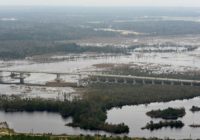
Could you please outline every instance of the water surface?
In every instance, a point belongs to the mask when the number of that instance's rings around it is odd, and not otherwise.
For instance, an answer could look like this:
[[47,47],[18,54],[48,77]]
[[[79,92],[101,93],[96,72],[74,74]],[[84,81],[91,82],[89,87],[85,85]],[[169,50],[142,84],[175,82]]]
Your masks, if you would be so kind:
[[[193,124],[200,124],[200,112],[193,113],[189,110],[193,105],[198,106],[200,106],[200,99],[199,97],[188,100],[181,100],[173,101],[165,103],[153,103],[146,105],[142,104],[144,105],[125,106],[121,108],[114,108],[108,111],[107,113],[108,119],[107,117],[107,122],[116,124],[124,122],[125,124],[129,126],[130,130],[128,136],[135,137],[156,137],[163,138],[167,137],[179,139],[186,138],[200,138],[200,128],[192,128],[187,125]],[[153,110],[160,109],[165,109],[169,107],[175,107],[179,108],[180,107],[184,107],[186,110],[186,114],[183,118],[179,118],[185,125],[183,128],[179,129],[164,128],[157,130],[152,131],[148,130],[142,130],[141,128],[145,126],[146,124],[152,120],[155,122],[162,120],[163,119],[151,119],[148,115],[147,117],[146,112]]]

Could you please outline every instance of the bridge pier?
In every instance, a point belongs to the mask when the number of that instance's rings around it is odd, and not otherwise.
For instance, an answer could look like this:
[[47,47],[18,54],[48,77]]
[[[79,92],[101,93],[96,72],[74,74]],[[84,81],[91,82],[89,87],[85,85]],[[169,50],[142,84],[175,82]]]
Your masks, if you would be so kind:
[[82,79],[80,74],[79,73],[79,78],[77,82],[77,87],[83,86],[82,85],[82,80],[80,79]]
[[80,87],[81,85],[81,80],[78,80],[77,83],[77,87]]
[[194,86],[192,82],[191,83],[191,84],[189,85]]
[[143,78],[142,82],[144,86],[146,83],[146,82]]
[[161,85],[164,85],[164,81],[161,81]]
[[133,80],[133,85],[135,85],[136,84],[136,80],[134,78]]
[[115,83],[118,83],[118,79],[116,77],[115,79]]
[[183,82],[181,82],[181,86],[184,86]]
[[174,85],[174,82],[172,81],[169,83],[172,85]]
[[79,80],[82,79],[82,75],[80,73],[78,76]]
[[79,87],[83,86],[83,80],[79,79],[77,82],[77,87]]
[[128,79],[124,78],[124,84],[127,84],[127,80]]
[[61,82],[61,77],[60,79],[61,74],[57,73],[56,75],[56,79],[54,79],[58,82]]
[[155,81],[153,79],[152,81],[152,85],[155,85]]
[[100,81],[99,77],[96,77],[96,82],[100,82]]
[[24,73],[20,73],[20,78],[19,76],[20,82],[20,84],[24,84],[24,78],[25,80]]
[[3,73],[4,72],[0,71],[0,83],[4,82],[3,81]]
[[109,79],[107,77],[105,81],[107,84],[109,81]]

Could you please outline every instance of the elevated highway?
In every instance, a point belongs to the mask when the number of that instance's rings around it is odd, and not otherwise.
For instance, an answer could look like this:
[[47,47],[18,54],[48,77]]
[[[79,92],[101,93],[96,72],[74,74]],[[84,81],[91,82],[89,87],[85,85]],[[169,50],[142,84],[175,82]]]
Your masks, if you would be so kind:
[[[8,70],[0,70],[0,83],[3,83],[3,73],[6,72],[14,75],[13,78],[18,79],[19,79],[19,84],[24,84],[24,79],[25,79],[27,74],[30,75],[34,73],[43,74],[49,74],[54,75],[56,76],[55,81],[58,83],[62,81],[61,75],[77,75],[78,77],[77,86],[82,86],[83,84],[103,82],[104,83],[114,83],[131,84],[135,85],[136,84],[152,84],[152,85],[156,84],[165,85],[165,84],[172,85],[180,85],[185,86],[183,85],[192,86],[200,86],[200,80],[179,79],[168,78],[152,77],[137,76],[127,75],[117,75],[105,74],[101,74],[81,73],[58,72],[54,72],[34,71],[26,71]],[[85,77],[87,78],[82,78]]]

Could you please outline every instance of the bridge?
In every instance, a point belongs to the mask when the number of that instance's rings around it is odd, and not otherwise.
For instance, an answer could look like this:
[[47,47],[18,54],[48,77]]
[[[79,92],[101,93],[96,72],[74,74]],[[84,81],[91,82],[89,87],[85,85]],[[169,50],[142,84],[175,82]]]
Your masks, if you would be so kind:
[[[25,83],[24,79],[28,76],[26,75],[31,75],[32,73],[49,74],[54,75],[56,76],[55,81],[57,84],[58,85],[62,85],[62,80],[61,76],[64,75],[77,75],[78,77],[78,79],[76,83],[76,86],[85,86],[90,83],[113,83],[130,84],[134,85],[139,84],[143,84],[143,85],[147,84],[156,85],[154,84],[165,85],[172,85],[191,86],[200,86],[200,80],[196,80],[180,79],[167,78],[151,77],[138,76],[124,75],[120,75],[100,74],[82,73],[56,72],[50,72],[30,71],[26,71],[8,70],[0,70],[0,83],[3,84],[3,72],[9,72],[11,77],[11,78],[18,79],[19,79],[19,83],[17,84],[25,84]],[[82,78],[85,77],[87,78]]]
[[[7,83],[3,81],[3,78],[6,76],[3,76],[3,73],[10,73],[10,77],[13,79],[19,79],[19,83],[14,83],[17,84],[25,84],[24,78],[25,79],[32,74],[36,73],[37,74],[47,74],[54,75],[56,76],[55,81],[57,83],[61,83],[62,81],[62,80],[61,76],[64,75],[78,75],[80,80],[81,78],[81,74],[77,73],[61,72],[51,72],[35,71],[28,71],[12,70],[0,70],[0,84],[13,84],[11,83]],[[77,85],[81,85],[82,84],[78,82],[82,82],[81,80],[79,81],[78,79]],[[36,85],[38,85],[37,83]]]
[[100,82],[107,83],[114,83],[131,84],[135,85],[138,84],[143,84],[143,85],[147,84],[156,85],[154,84],[167,85],[178,85],[185,86],[183,85],[192,86],[200,86],[200,80],[194,80],[180,79],[166,78],[152,77],[134,76],[128,75],[130,76],[124,75],[119,75],[97,74],[92,74],[94,75],[89,75],[91,82],[96,83],[102,83]]

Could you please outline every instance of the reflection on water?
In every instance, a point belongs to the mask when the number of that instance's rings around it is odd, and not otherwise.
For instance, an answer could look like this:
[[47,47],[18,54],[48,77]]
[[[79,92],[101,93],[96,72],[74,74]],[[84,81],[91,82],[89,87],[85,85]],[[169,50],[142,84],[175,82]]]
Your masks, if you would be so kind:
[[[200,112],[194,114],[188,110],[194,105],[200,106],[200,98],[195,98],[190,100],[176,101],[165,103],[152,103],[147,106],[143,105],[135,106],[125,106],[121,109],[114,108],[114,109],[108,111],[108,117],[107,122],[114,123],[119,123],[123,122],[130,126],[130,133],[127,135],[135,137],[137,136],[144,137],[157,137],[186,138],[193,137],[191,138],[196,138],[200,137],[200,128],[191,128],[187,125],[194,123],[200,123]],[[196,70],[200,70],[200,63],[199,59],[200,49],[191,52],[179,53],[134,53],[129,56],[107,57],[103,57],[96,59],[77,59],[77,61],[67,61],[48,63],[36,63],[26,60],[22,61],[6,62],[0,62],[1,69],[32,71],[68,72],[91,71],[97,70],[92,65],[96,64],[105,63],[128,63],[140,65],[149,68],[149,64],[155,64],[154,68],[160,68],[161,72],[168,70],[168,72],[181,71]],[[66,120],[62,119],[60,115],[49,113],[43,113],[39,112],[31,113],[8,113],[0,112],[0,121],[7,121],[9,125],[13,128],[18,132],[30,132],[30,131],[42,133],[52,133],[59,134],[63,133],[70,134],[94,134],[97,132],[85,131],[77,128],[73,128],[64,126],[66,123],[71,121],[71,119]],[[186,125],[181,129],[173,129],[165,128],[158,130],[152,132],[148,130],[141,130],[141,127],[145,126],[148,121],[153,120],[144,114],[153,109],[163,109],[168,107],[185,107],[187,114],[181,119]],[[55,79],[55,75],[33,74],[24,81],[29,83],[44,83]],[[68,77],[61,77],[69,81],[74,81],[78,78]],[[4,85],[4,93],[12,93],[8,91],[8,85],[6,88]],[[34,97],[38,89],[33,89]],[[72,92],[71,88],[70,90],[64,89],[68,93]],[[45,93],[43,97],[50,96]],[[53,89],[48,89],[49,93]],[[159,119],[154,119],[154,121],[159,121]],[[55,94],[50,94],[54,97]],[[21,90],[16,90],[20,92],[21,94]]]
[[[89,134],[93,135],[98,132],[92,131],[94,132],[83,130],[78,128],[74,128],[66,126],[64,125],[71,122],[72,122],[72,118],[64,119],[58,114],[53,113],[41,112],[37,112],[29,113],[25,112],[11,113],[6,113],[2,111],[0,111],[0,122],[6,121],[9,125],[9,127],[14,129],[16,132],[37,133],[44,133],[63,134],[77,135],[82,134]],[[99,132],[99,133],[104,134],[103,132]]]
[[[194,123],[199,124],[200,122],[200,112],[193,113],[189,110],[193,105],[198,106],[200,106],[200,98],[198,97],[199,98],[195,98],[188,100],[184,100],[180,101],[180,100],[168,102],[166,103],[152,103],[148,105],[127,106],[122,107],[121,109],[119,108],[114,108],[108,111],[107,114],[108,117],[107,122],[116,124],[119,123],[123,122],[129,126],[130,130],[129,136],[134,137],[138,136],[139,137],[156,137],[165,138],[163,137],[178,138],[199,138],[200,136],[200,128],[192,128],[187,125],[189,125]],[[147,122],[151,121],[152,120],[156,122],[160,121],[162,119],[152,119],[145,114],[147,112],[153,109],[165,109],[169,107],[185,107],[186,111],[186,115],[182,118],[178,119],[184,122],[185,126],[181,129],[177,129],[163,128],[159,130],[152,131],[148,130],[141,130],[141,128],[145,126]]]
[[[119,108],[114,108],[108,111],[107,114],[108,117],[106,121],[110,123],[117,124],[123,122],[129,126],[130,130],[128,136],[133,137],[158,137],[162,138],[167,137],[179,139],[186,138],[200,138],[200,128],[192,128],[187,125],[195,123],[200,124],[200,112],[193,113],[189,110],[193,105],[200,106],[200,97],[197,98],[195,98],[188,100],[181,100],[173,101],[165,103],[152,103],[148,105],[126,106]],[[10,113],[6,113],[0,110],[0,121],[7,121],[10,127],[14,129],[18,132],[46,133],[61,134],[68,134],[75,135],[84,134],[88,134],[95,135],[93,134],[111,135],[104,132],[90,131],[82,130],[82,129],[65,126],[65,124],[71,122],[72,120],[71,118],[63,119],[59,114],[43,112],[25,113],[27,112]],[[177,129],[163,128],[159,130],[152,131],[148,130],[141,130],[141,128],[145,126],[147,122],[152,120],[156,122],[160,121],[162,119],[152,119],[144,114],[148,111],[155,109],[164,109],[170,107],[185,107],[186,111],[186,115],[182,118],[178,119],[184,122],[185,126],[181,129]]]

